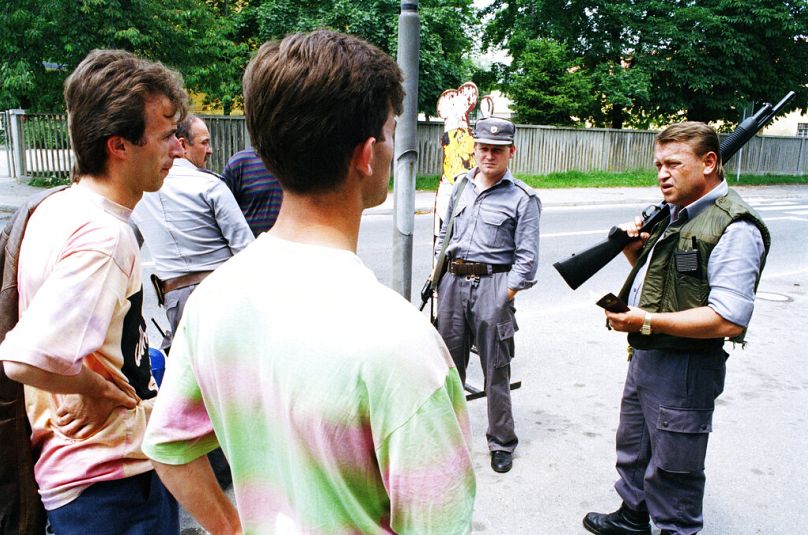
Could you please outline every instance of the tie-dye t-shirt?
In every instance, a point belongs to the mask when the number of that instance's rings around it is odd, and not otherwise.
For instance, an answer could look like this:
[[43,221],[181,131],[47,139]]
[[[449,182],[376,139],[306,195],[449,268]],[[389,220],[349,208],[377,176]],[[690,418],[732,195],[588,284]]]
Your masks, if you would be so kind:
[[135,409],[116,408],[99,432],[82,441],[63,435],[53,421],[61,396],[29,386],[25,388],[26,409],[32,426],[33,447],[42,449],[34,469],[45,509],[51,510],[67,504],[93,483],[124,478],[151,470],[152,464],[139,448],[157,390],[150,372],[145,324],[142,315],[142,292],[139,249],[127,220],[131,211],[77,184],[44,200],[29,220],[20,249],[18,280],[20,320],[0,346],[0,360],[22,362],[53,373],[75,376],[84,365],[97,372],[140,401]]
[[476,485],[470,458],[470,430],[462,385],[442,340],[423,315],[393,291],[381,285],[353,252],[280,240],[266,233],[207,278],[190,297],[173,346],[166,373],[144,441],[144,450],[152,459],[168,464],[186,464],[221,444],[232,468],[237,506],[246,533],[366,534],[389,533],[469,533]]

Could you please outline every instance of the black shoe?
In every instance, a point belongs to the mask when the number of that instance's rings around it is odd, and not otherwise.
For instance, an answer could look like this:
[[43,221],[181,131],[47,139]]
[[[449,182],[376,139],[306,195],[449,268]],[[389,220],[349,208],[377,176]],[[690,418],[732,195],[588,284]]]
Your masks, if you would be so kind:
[[513,462],[512,461],[512,453],[506,451],[499,450],[491,452],[491,466],[494,471],[500,473],[505,473],[511,470]]
[[604,514],[591,512],[586,515],[583,520],[583,526],[590,532],[601,535],[651,535],[650,519],[647,512],[642,512],[634,511],[629,508],[623,503],[617,511],[609,514]]

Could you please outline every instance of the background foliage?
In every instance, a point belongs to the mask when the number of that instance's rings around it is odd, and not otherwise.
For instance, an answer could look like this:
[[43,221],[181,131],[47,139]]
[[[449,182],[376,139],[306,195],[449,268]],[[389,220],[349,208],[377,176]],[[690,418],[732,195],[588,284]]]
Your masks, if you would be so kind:
[[492,18],[485,30],[484,45],[506,47],[515,61],[509,66],[503,66],[502,88],[517,102],[530,101],[522,87],[514,85],[515,75],[535,76],[545,68],[539,62],[531,65],[518,61],[536,39],[550,39],[566,47],[577,60],[575,65],[589,80],[591,87],[587,119],[597,126],[620,128],[624,126],[642,127],[686,118],[692,120],[737,122],[744,106],[778,100],[790,89],[799,93],[790,108],[806,108],[808,98],[808,3],[804,0],[565,0],[494,0],[485,12]]
[[[472,0],[420,0],[419,5],[421,28],[419,111],[433,113],[439,93],[472,78],[484,94],[498,87],[513,99],[519,121],[543,124],[644,128],[682,119],[724,122],[726,129],[739,120],[743,109],[781,98],[790,89],[799,94],[789,109],[808,107],[808,3],[804,0],[502,0],[493,0],[488,7],[478,12]],[[174,67],[183,74],[188,88],[227,114],[240,105],[242,72],[252,53],[266,40],[279,38],[291,32],[326,27],[361,36],[395,57],[400,0],[178,0],[168,3],[151,0],[0,0],[0,109],[21,107],[34,111],[62,111],[62,85],[65,77],[92,48],[123,48]],[[483,69],[475,64],[477,36],[482,36],[482,47],[500,47],[512,58]]]
[[[151,59],[159,60],[181,72],[189,89],[204,96],[206,103],[221,107],[227,115],[240,101],[243,70],[251,55],[265,40],[281,38],[288,33],[326,27],[360,36],[395,56],[400,2],[396,0],[337,0],[330,2],[307,0],[176,0],[166,3],[149,0],[3,0],[0,16],[0,109],[20,107],[35,111],[55,111],[63,108],[61,91],[64,79],[90,50],[97,48],[122,48]],[[470,58],[473,47],[470,37],[480,23],[470,0],[423,0],[420,4],[421,25],[420,108],[432,113],[440,92],[447,87],[455,87],[472,76],[473,67]]]

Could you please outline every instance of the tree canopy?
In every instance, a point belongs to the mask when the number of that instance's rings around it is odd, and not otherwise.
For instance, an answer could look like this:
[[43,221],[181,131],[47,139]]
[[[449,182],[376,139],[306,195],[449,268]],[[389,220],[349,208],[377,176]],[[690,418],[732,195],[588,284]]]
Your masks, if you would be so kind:
[[[440,92],[472,79],[486,92],[496,85],[512,98],[520,119],[564,125],[584,121],[600,126],[647,126],[685,118],[707,121],[738,122],[741,109],[780,99],[789,89],[799,94],[790,107],[808,108],[808,5],[802,0],[495,0],[480,14],[470,0],[420,0],[421,35],[418,110],[432,114]],[[252,53],[267,39],[277,39],[289,33],[325,27],[360,36],[395,57],[400,0],[175,0],[167,4],[146,0],[6,0],[0,3],[0,108],[24,107],[38,112],[62,109],[62,82],[67,75],[92,48],[123,48],[178,69],[184,76],[187,87],[227,113],[241,101],[241,75]],[[496,64],[486,73],[471,62],[477,50],[473,35],[483,35],[483,46],[502,46],[514,60],[510,65]]]
[[[264,40],[280,38],[289,33],[325,27],[359,36],[395,56],[400,1],[396,0],[336,0],[332,2],[300,0],[177,0],[167,3],[144,0],[16,0],[2,3],[0,26],[0,108],[20,107],[51,111],[63,108],[61,93],[64,79],[90,50],[97,48],[119,48],[129,50],[149,59],[159,60],[181,72],[189,89],[204,95],[207,102],[219,105],[227,112],[241,100],[241,76],[251,55]],[[473,47],[470,36],[479,24],[471,0],[424,0],[420,2],[421,42],[419,109],[433,114],[439,93],[448,87],[455,87],[472,76],[473,67],[470,58]]]
[[514,61],[512,65],[513,71],[508,84],[514,94],[518,94],[519,98],[513,105],[517,121],[524,123],[555,125],[565,125],[577,121],[589,111],[589,95],[592,87],[582,71],[575,68],[575,62],[564,45],[550,39],[537,39],[529,41],[523,51]]
[[218,20],[209,6],[198,0],[176,0],[166,4],[145,0],[16,0],[12,3],[6,2],[0,23],[0,70],[3,74],[1,105],[5,107],[14,106],[51,111],[63,108],[62,85],[65,78],[90,50],[97,48],[116,48],[128,50],[150,59],[161,61],[182,72],[190,89],[207,94],[214,101],[227,101],[240,87],[239,71],[246,62],[247,48],[232,42],[228,37],[232,25],[227,21]]
[[[504,46],[516,60],[535,39],[546,38],[563,43],[580,62],[576,67],[586,74],[592,87],[589,120],[598,125],[620,128],[625,122],[636,127],[687,117],[692,120],[738,122],[739,110],[752,103],[778,100],[790,89],[799,93],[789,109],[808,105],[808,75],[804,66],[808,60],[808,4],[803,0],[586,0],[494,0],[487,10],[493,18],[485,31],[484,44]],[[515,60],[503,78],[503,88],[517,102],[525,99],[518,88],[509,83],[522,64]]]
[[[251,6],[257,26],[257,35],[261,41],[280,38],[291,32],[311,30],[324,27],[359,36],[396,57],[400,0],[336,0],[332,3],[315,0],[265,0],[256,6]],[[479,25],[471,0],[421,0],[419,4],[420,34],[419,95],[418,110],[434,115],[437,101],[443,90],[459,86],[472,76],[474,68],[471,61],[473,42],[470,36]]]

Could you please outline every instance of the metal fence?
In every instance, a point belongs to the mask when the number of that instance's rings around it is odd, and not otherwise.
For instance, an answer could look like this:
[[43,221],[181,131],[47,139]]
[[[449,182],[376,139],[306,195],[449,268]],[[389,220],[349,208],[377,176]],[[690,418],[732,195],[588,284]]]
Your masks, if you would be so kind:
[[206,122],[211,135],[211,143],[213,152],[207,166],[212,170],[221,173],[230,157],[237,152],[244,149],[249,143],[245,120],[243,116],[230,117],[226,116],[209,116],[201,118]]
[[15,164],[14,155],[10,141],[10,119],[8,111],[0,111],[0,148],[2,151],[2,155],[0,155],[0,176],[16,176],[13,171]]
[[[655,132],[634,130],[584,129],[518,125],[516,137],[517,151],[511,166],[515,173],[539,175],[568,171],[626,171],[651,168]],[[66,126],[66,116],[59,114],[25,114],[19,117],[24,147],[13,148],[7,139],[5,146],[5,159],[11,176],[57,175],[67,177],[72,160]],[[728,175],[736,174],[739,165],[742,174],[808,175],[808,138],[759,136],[748,142],[726,167]],[[213,154],[209,162],[209,169],[221,172],[230,156],[250,145],[244,118],[240,116],[203,116],[211,133]],[[419,152],[417,171],[418,175],[439,175],[442,167],[442,122],[420,122],[418,126]],[[1,112],[0,130],[8,139],[13,126],[9,112]],[[13,164],[15,156],[24,162],[22,166]]]
[[[617,172],[652,168],[655,131],[560,128],[518,124],[515,141],[517,148],[511,167],[515,173],[542,175],[554,172],[577,171],[606,171]],[[736,154],[725,168],[728,175],[736,174],[739,164],[743,175],[808,175],[808,139],[803,137],[756,136],[747,143],[740,153]],[[417,171],[419,175],[440,175],[442,157],[440,139],[444,127],[439,123],[418,123],[419,158]]]
[[48,114],[36,113],[34,114],[26,114],[22,123],[23,141],[25,148],[25,171],[30,176],[51,176],[68,177],[72,161],[67,125],[67,116],[63,114]]

